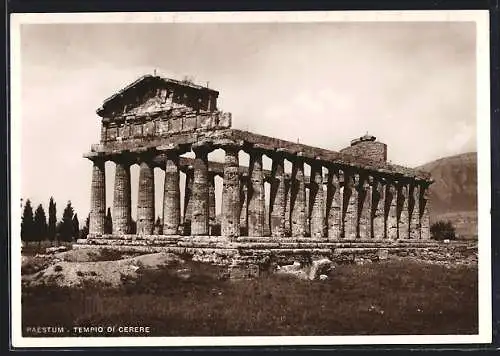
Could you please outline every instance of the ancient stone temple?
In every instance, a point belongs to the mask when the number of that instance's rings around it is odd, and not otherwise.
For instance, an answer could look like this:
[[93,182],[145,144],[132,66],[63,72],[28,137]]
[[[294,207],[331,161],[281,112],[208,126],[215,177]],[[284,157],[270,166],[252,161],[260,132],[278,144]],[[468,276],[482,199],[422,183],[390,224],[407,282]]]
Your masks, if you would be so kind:
[[[79,247],[108,246],[190,254],[200,259],[222,264],[255,263],[272,260],[292,259],[298,256],[339,256],[346,252],[377,253],[381,250],[401,251],[430,245],[428,188],[432,181],[428,174],[387,162],[387,146],[368,134],[352,141],[349,147],[337,152],[231,128],[232,116],[217,107],[218,91],[186,82],[149,75],[145,75],[106,100],[97,111],[102,121],[100,142],[92,145],[85,157],[92,161],[91,205],[89,235],[87,239],[78,241]],[[132,235],[131,224],[131,179],[130,168],[134,163],[139,166],[136,230]],[[103,234],[106,209],[106,194],[113,194],[112,234]],[[116,165],[113,192],[106,192],[105,164],[109,160]],[[219,224],[216,218],[214,179],[218,175],[223,181]],[[155,231],[155,194],[163,194],[162,228]],[[165,170],[163,192],[156,192],[154,181],[154,168]],[[209,152],[221,148],[225,154],[224,163],[208,161]],[[249,167],[240,165],[239,157],[240,150],[249,154]],[[269,171],[263,168],[263,156],[272,159],[272,167]],[[292,164],[291,172],[285,173],[285,160]],[[270,193],[266,200],[265,182],[270,184]],[[180,173],[185,173],[185,184],[180,184]],[[305,165],[310,166],[310,175],[305,174]],[[183,157],[189,151],[194,158]]]

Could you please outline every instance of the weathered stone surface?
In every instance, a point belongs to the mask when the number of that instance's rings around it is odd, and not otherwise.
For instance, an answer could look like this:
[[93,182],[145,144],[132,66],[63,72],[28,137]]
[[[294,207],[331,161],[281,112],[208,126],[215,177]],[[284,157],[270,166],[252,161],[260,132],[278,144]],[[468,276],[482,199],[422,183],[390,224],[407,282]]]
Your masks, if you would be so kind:
[[338,240],[341,238],[342,206],[342,199],[339,175],[340,173],[337,168],[330,166],[328,169],[327,192],[326,207],[327,233],[329,240]]
[[215,186],[215,174],[209,171],[208,176],[209,192],[208,196],[209,216],[209,220],[210,234],[213,235],[213,230],[215,229],[216,221],[216,209]]
[[386,238],[385,221],[385,188],[383,182],[379,179],[375,179],[373,183],[372,196],[372,237],[377,240]]
[[421,195],[420,204],[420,238],[425,240],[430,239],[430,206],[429,193],[428,188],[421,187],[420,191]]
[[409,226],[408,197],[408,184],[403,183],[398,185],[398,239],[409,239]]
[[386,223],[386,238],[392,240],[397,239],[397,193],[395,185],[393,182],[389,182],[386,186],[386,200],[385,204],[386,218],[385,217]]
[[152,165],[146,161],[140,163],[139,180],[138,198],[137,215],[137,234],[144,235],[152,234],[154,227],[155,220],[154,203],[154,174]]
[[250,164],[249,171],[250,183],[248,187],[248,236],[264,236],[265,212],[265,202],[264,179],[262,172],[262,152],[254,149],[250,154]]
[[420,210],[419,206],[420,198],[420,189],[418,185],[412,184],[410,189],[409,204],[410,224],[409,239],[420,239],[420,221],[419,216]]
[[359,223],[358,227],[359,233],[358,235],[360,239],[367,239],[372,238],[372,226],[371,215],[372,207],[371,209],[372,199],[372,186],[368,176],[362,177],[362,182],[360,182],[359,209]]
[[249,182],[247,178],[243,179],[240,176],[240,235],[248,235],[248,186]]
[[323,259],[315,260],[313,261],[311,267],[309,271],[308,278],[310,280],[315,280],[319,279],[321,275],[325,275],[325,276],[329,275],[334,267],[331,260],[327,258],[321,258]]
[[[309,280],[315,280],[320,279],[321,275],[327,276],[333,268],[332,262],[327,258],[322,258],[317,260],[312,261],[312,263],[308,265],[303,265],[297,261],[290,265],[277,266],[276,274],[289,275],[300,279]],[[323,280],[327,278],[323,278]]]
[[359,183],[359,175],[352,172],[346,172],[345,183],[343,191],[343,227],[344,239],[350,240],[354,240],[357,236],[358,208],[358,191],[356,188]]
[[285,226],[286,192],[284,170],[284,156],[280,153],[275,153],[273,156],[272,171],[273,172],[272,177],[270,193],[270,223],[271,235],[277,237],[281,237],[285,236]]
[[307,213],[306,206],[306,190],[304,180],[304,160],[298,155],[293,163],[292,172],[290,205],[291,203],[291,233],[293,237],[302,237],[306,236]]
[[91,190],[91,198],[89,224],[89,234],[94,235],[100,235],[104,233],[104,229],[106,209],[106,201],[105,178],[105,166],[103,160],[96,159],[93,162]]
[[185,186],[184,203],[183,224],[185,233],[190,234],[192,217],[193,205],[193,199],[192,194],[193,190],[194,170],[193,166],[188,166],[185,173],[186,177]]
[[209,193],[208,170],[208,153],[209,151],[206,145],[200,144],[192,147],[196,156],[193,168],[194,168],[193,188],[192,193],[193,206],[192,210],[191,233],[193,235],[207,235],[209,232]]
[[113,234],[127,234],[130,232],[131,212],[131,197],[130,174],[130,165],[126,162],[117,161],[116,163],[114,189],[113,210],[112,216],[113,226]]
[[177,152],[173,151],[167,153],[165,167],[163,210],[163,234],[168,235],[176,235],[178,232],[180,221],[180,197],[179,174],[179,157]]
[[311,167],[311,175],[315,181],[311,181],[310,194],[311,208],[310,219],[311,233],[311,237],[324,237],[325,235],[324,226],[325,222],[324,201],[323,182],[322,171],[322,166],[318,164],[313,164]]
[[232,238],[238,237],[240,234],[240,195],[239,160],[238,155],[239,147],[228,145],[224,147],[225,151],[225,163],[223,180],[222,203],[222,236]]
[[291,183],[290,179],[285,179],[285,236],[290,237],[291,235],[291,205],[290,207],[291,199]]

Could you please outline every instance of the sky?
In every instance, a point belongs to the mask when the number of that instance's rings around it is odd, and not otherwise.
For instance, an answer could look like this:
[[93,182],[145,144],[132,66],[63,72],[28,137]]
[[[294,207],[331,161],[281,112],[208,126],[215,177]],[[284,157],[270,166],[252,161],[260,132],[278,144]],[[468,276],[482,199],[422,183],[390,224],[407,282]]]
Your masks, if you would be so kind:
[[[89,212],[92,162],[82,157],[100,137],[100,119],[95,112],[104,100],[142,75],[154,73],[176,79],[190,77],[197,83],[220,91],[218,108],[232,113],[234,128],[337,151],[349,145],[350,141],[368,132],[388,145],[388,158],[392,163],[414,167],[442,157],[476,150],[476,91],[475,24],[471,22],[329,22],[323,23],[253,23],[195,24],[191,23],[135,24],[25,24],[21,26],[21,101],[22,105],[21,194],[35,206],[41,203],[46,210],[50,196],[55,197],[59,218],[68,199],[82,221]],[[114,165],[109,161],[106,166],[108,207],[112,204]],[[155,172],[157,215],[161,215],[162,172],[158,168]],[[138,167],[132,167],[132,214],[136,213]],[[220,180],[216,187],[220,193]]]

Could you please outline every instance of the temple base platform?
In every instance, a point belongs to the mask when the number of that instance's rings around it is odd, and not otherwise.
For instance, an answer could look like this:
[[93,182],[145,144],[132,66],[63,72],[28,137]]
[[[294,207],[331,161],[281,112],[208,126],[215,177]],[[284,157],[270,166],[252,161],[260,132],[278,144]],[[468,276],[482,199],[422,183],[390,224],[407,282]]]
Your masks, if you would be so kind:
[[325,257],[337,264],[367,262],[375,262],[393,257],[412,257],[425,259],[436,258],[445,262],[465,259],[472,255],[477,256],[477,247],[470,243],[464,242],[453,242],[445,243],[432,240],[386,240],[378,239],[364,240],[360,239],[352,240],[333,240],[304,237],[239,237],[234,239],[218,236],[176,236],[154,235],[99,235],[77,240],[73,248],[113,249],[126,253],[134,252],[145,253],[153,253],[162,252],[175,254],[184,259],[228,267],[230,274],[237,277],[246,276],[257,276],[262,273],[272,270],[276,265],[286,265],[298,262],[304,265]]

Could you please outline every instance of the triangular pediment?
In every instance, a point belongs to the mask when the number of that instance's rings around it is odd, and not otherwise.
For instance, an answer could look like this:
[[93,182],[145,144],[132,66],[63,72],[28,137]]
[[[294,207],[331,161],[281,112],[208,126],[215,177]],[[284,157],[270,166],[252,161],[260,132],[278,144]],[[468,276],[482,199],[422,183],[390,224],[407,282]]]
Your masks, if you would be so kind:
[[171,79],[148,75],[140,78],[104,101],[103,105],[96,111],[101,117],[110,118],[114,118],[124,116],[144,116],[153,115],[178,109],[185,111],[212,111],[216,109],[216,100],[218,95],[217,91],[188,82],[179,81]]

